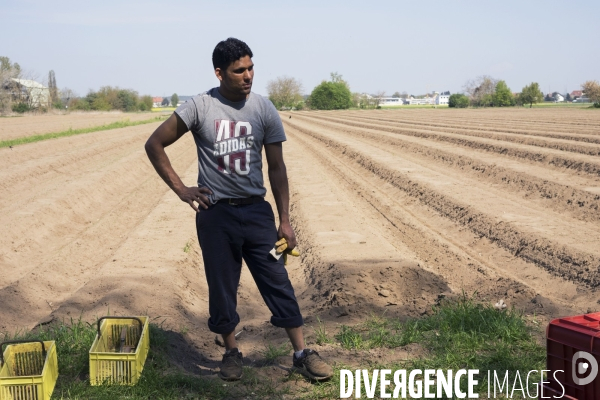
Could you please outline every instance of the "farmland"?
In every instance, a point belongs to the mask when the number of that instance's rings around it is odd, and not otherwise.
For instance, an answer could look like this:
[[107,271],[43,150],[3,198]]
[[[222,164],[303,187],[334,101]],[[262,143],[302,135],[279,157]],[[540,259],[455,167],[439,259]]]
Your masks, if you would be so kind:
[[[545,321],[556,316],[598,310],[600,277],[600,114],[594,110],[566,109],[428,109],[281,113],[288,138],[284,150],[290,183],[292,216],[302,257],[290,261],[289,272],[308,324],[307,341],[314,344],[317,316],[332,332],[338,325],[358,322],[370,315],[417,317],[427,313],[441,299],[474,292],[485,303],[501,300]],[[0,305],[0,332],[30,329],[36,325],[70,317],[91,320],[106,313],[148,315],[185,334],[192,347],[175,349],[183,365],[190,359],[202,374],[217,366],[221,351],[207,328],[207,291],[192,209],[176,197],[156,175],[142,146],[159,122],[0,149],[0,227]],[[267,324],[269,315],[248,272],[244,269],[237,302],[245,332],[239,341],[246,354],[257,354],[268,340],[284,344],[284,334]],[[68,122],[66,114],[41,124],[39,117],[0,118],[2,139],[111,122],[114,117],[94,116],[91,122],[80,116]],[[186,184],[193,185],[197,174],[196,149],[189,133],[167,150],[173,165]],[[322,348],[324,355],[346,363],[353,362],[333,347]]]
[[11,117],[6,120],[3,119],[0,125],[0,141],[56,132],[63,131],[70,129],[83,129],[116,122],[125,121],[138,121],[150,119],[155,116],[150,113],[145,113],[125,114],[121,112],[74,112],[76,113],[62,114],[32,115]]

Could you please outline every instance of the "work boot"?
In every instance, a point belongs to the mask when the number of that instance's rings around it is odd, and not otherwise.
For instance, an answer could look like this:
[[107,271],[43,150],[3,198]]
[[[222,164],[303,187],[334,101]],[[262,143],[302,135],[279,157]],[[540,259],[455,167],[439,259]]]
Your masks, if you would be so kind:
[[293,360],[293,370],[313,380],[319,381],[328,379],[333,376],[333,370],[319,355],[316,351],[308,349],[304,349],[302,354],[299,358],[294,355]]
[[219,375],[220,378],[226,381],[235,381],[241,379],[242,375],[242,354],[237,348],[233,348],[225,353],[222,360],[222,364],[220,368]]

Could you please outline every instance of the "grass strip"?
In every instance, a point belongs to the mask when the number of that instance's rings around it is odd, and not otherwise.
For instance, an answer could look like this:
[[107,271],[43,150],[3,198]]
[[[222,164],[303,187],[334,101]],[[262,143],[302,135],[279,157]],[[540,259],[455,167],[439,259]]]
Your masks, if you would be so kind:
[[93,127],[78,129],[69,129],[65,131],[43,134],[12,139],[8,140],[0,141],[0,148],[19,145],[57,138],[64,137],[93,132],[115,129],[146,124],[165,120],[165,117],[159,116],[151,119],[138,121],[131,121],[127,120],[123,121],[119,121],[108,124]]
[[244,367],[244,375],[241,381],[234,384],[224,382],[214,376],[210,377],[191,374],[172,364],[169,357],[169,335],[178,334],[164,329],[161,324],[150,323],[150,331],[151,345],[140,380],[135,386],[106,385],[94,386],[89,385],[89,351],[96,335],[96,324],[83,321],[81,318],[57,322],[39,328],[31,332],[21,332],[11,335],[5,333],[0,341],[14,339],[54,340],[56,344],[59,369],[59,376],[52,397],[58,399],[84,399],[111,400],[119,398],[136,399],[219,399],[246,398],[250,395],[254,398],[281,398],[290,391],[277,383],[258,374],[256,368]]
[[[330,337],[320,322],[317,341],[359,351],[366,351],[377,348],[387,348],[391,352],[410,344],[417,344],[424,350],[421,357],[382,364],[374,360],[359,369],[423,370],[428,369],[479,369],[477,392],[483,395],[487,393],[487,371],[497,371],[500,377],[509,371],[509,382],[513,382],[518,370],[523,381],[527,371],[545,369],[545,349],[534,339],[538,331],[518,310],[510,309],[500,311],[489,305],[478,303],[466,296],[456,300],[443,302],[433,308],[431,316],[403,321],[389,318],[373,317],[361,324],[353,326],[342,325],[337,334]],[[270,378],[268,368],[264,373],[260,367],[244,367],[244,376],[240,382],[226,383],[214,377],[200,376],[185,372],[171,363],[169,355],[169,333],[160,324],[150,323],[151,348],[139,383],[135,386],[90,386],[88,352],[96,334],[95,324],[73,319],[42,327],[32,332],[16,334],[14,338],[56,340],[60,375],[52,398],[87,399],[174,399],[289,398],[318,399],[340,397],[340,370],[358,368],[337,363],[334,367],[334,377],[329,381],[306,385],[293,384],[305,379],[297,373],[281,378]],[[268,365],[281,355],[290,355],[288,343],[279,347],[267,343],[263,355]],[[393,392],[393,381],[387,392]],[[537,389],[530,386],[532,394]],[[4,340],[11,338],[5,334]]]
[[[486,393],[488,370],[493,375],[495,371],[503,376],[509,370],[509,381],[513,383],[517,370],[523,381],[528,371],[545,369],[546,349],[535,340],[536,329],[527,321],[522,313],[514,309],[499,311],[489,304],[480,304],[463,295],[459,300],[444,302],[434,308],[432,314],[423,318],[404,321],[374,317],[357,326],[342,326],[335,337],[341,346],[346,349],[367,350],[377,348],[396,348],[415,343],[421,345],[425,352],[425,356],[388,365],[370,366],[369,369],[438,369],[444,370],[479,369],[479,381],[476,392]],[[339,390],[339,384],[333,389],[332,394]],[[530,386],[531,391],[535,392],[535,386]]]

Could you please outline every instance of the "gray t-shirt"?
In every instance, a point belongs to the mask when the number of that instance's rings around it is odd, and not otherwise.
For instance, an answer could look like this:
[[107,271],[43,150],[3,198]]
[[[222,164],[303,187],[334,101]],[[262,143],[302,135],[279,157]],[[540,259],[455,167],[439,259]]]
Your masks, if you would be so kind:
[[222,198],[244,198],[254,196],[264,197],[266,193],[262,171],[262,145],[285,141],[286,137],[280,117],[272,103],[258,94],[251,93],[246,100],[239,102],[232,102],[226,99],[219,93],[218,88],[214,88],[204,93],[195,96],[174,110],[192,132],[197,148],[199,168],[198,187],[208,187],[213,193],[209,198],[213,204]]

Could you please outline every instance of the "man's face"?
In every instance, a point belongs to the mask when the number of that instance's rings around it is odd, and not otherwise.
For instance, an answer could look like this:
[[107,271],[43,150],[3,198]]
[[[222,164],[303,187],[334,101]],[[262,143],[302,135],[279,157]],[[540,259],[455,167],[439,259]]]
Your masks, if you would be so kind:
[[227,95],[243,100],[250,93],[254,74],[254,64],[249,56],[244,56],[229,65],[226,70],[218,68],[214,71],[221,83],[221,89],[224,89]]

